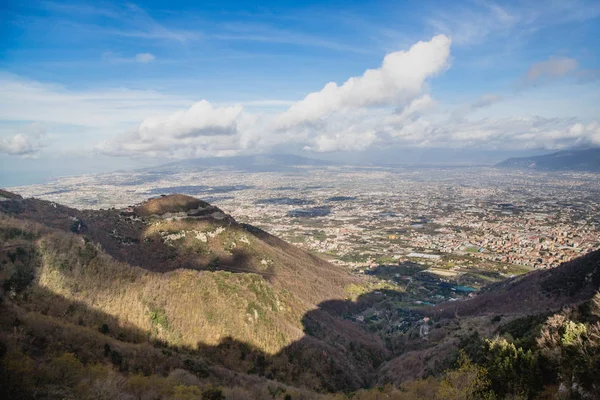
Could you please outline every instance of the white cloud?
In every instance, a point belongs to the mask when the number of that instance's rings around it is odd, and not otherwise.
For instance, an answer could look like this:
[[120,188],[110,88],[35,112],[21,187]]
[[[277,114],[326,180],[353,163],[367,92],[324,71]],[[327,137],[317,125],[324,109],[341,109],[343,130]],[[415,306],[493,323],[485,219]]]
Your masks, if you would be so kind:
[[139,53],[132,57],[124,57],[119,55],[112,52],[105,52],[102,56],[103,60],[113,64],[134,63],[148,64],[156,60],[156,56],[151,53]]
[[84,127],[106,129],[106,131],[118,129],[122,130],[126,127],[145,119],[149,115],[164,115],[170,111],[174,111],[190,104],[190,100],[149,90],[134,90],[121,88],[92,91],[74,90],[58,85],[41,83],[8,75],[0,75],[0,121],[36,121],[42,123],[67,124]]
[[577,60],[570,58],[561,58],[551,57],[547,60],[533,64],[529,69],[523,80],[524,85],[534,85],[543,82],[564,77],[573,72],[577,69],[578,65]]
[[155,60],[156,58],[153,54],[149,53],[139,53],[135,55],[135,60],[140,63],[149,63]]
[[31,157],[36,155],[43,146],[44,148],[45,130],[40,124],[33,124],[23,129],[23,132],[18,133],[8,138],[0,138],[0,153],[4,153],[15,156]]
[[440,35],[427,42],[418,42],[408,50],[395,52],[386,55],[380,68],[367,70],[362,76],[351,78],[340,86],[333,82],[328,84],[320,91],[309,94],[304,99],[293,104],[284,113],[272,115],[257,115],[244,111],[242,106],[214,107],[206,100],[194,104],[188,109],[165,117],[146,119],[133,131],[99,145],[99,151],[112,154],[157,154],[166,155],[201,154],[228,151],[234,152],[255,151],[285,143],[296,144],[315,151],[352,150],[363,149],[379,141],[378,132],[368,126],[372,114],[383,115],[394,112],[405,118],[422,111],[432,104],[433,100],[424,93],[426,81],[447,68],[450,51],[450,39]]
[[[429,81],[448,67],[450,58],[450,38],[437,36],[426,42],[418,42],[407,50],[387,54],[379,68],[369,70],[340,84],[332,83],[294,103],[266,99],[246,102],[247,108],[240,104],[212,104],[205,100],[197,102],[156,92],[118,89],[85,92],[0,75],[0,121],[34,121],[53,124],[53,140],[64,124],[80,126],[89,130],[80,137],[95,141],[98,152],[114,156],[139,156],[183,158],[261,152],[288,146],[318,152],[362,150],[372,147],[391,145],[434,147],[511,148],[560,148],[578,145],[600,145],[599,123],[572,118],[516,117],[524,113],[522,106],[499,118],[494,109],[508,103],[495,94],[485,94],[462,105],[450,107],[437,103],[428,90]],[[44,144],[22,131],[2,140],[2,151],[14,154],[32,154]],[[536,66],[537,77],[554,76],[573,72],[569,64]],[[251,107],[265,105],[290,106],[282,112],[260,113]]]
[[243,107],[239,105],[227,107],[214,107],[207,101],[203,100],[192,105],[189,109],[173,113],[165,117],[152,117],[144,120],[133,130],[111,142],[104,141],[97,147],[101,152],[113,155],[148,154],[153,156],[169,154],[184,157],[207,155],[205,153],[211,151],[235,151],[238,131],[238,124],[242,118]]
[[461,2],[449,2],[432,15],[426,17],[425,21],[433,33],[441,33],[451,37],[454,43],[462,46],[482,44],[491,37],[504,38],[503,45],[518,43],[522,37],[533,34],[542,29],[550,28],[568,23],[580,22],[600,17],[600,5],[597,0],[554,0],[540,1],[536,0],[513,2],[497,2],[490,0],[473,0],[467,3]]
[[569,130],[571,137],[580,142],[584,145],[600,146],[600,124],[596,121],[587,124],[577,123],[571,126]]
[[209,136],[232,135],[236,134],[237,125],[237,121],[242,111],[242,106],[236,106],[215,108],[207,101],[203,100],[195,104],[187,110],[174,113],[165,118],[148,118],[141,123],[137,131],[142,141],[148,141],[163,135],[180,138],[203,136]]
[[367,70],[362,76],[348,79],[343,85],[339,86],[333,82],[328,83],[321,91],[309,94],[302,100],[291,106],[279,119],[278,124],[280,128],[288,128],[301,123],[312,123],[335,112],[345,109],[353,109],[374,106],[404,106],[421,94],[425,80],[438,74],[447,68],[451,41],[445,36],[439,35],[434,37],[428,42],[418,42],[407,51],[398,51],[386,55],[380,68]]
[[[368,70],[360,76],[348,79],[344,84],[329,83],[322,89],[293,104],[284,112],[272,114],[258,114],[247,111],[241,105],[216,107],[204,100],[168,116],[145,119],[136,129],[99,145],[97,150],[110,155],[142,155],[176,157],[195,157],[257,152],[287,145],[316,152],[347,151],[363,150],[373,146],[398,145],[432,147],[523,148],[559,148],[577,145],[594,145],[599,143],[598,123],[583,124],[571,118],[515,117],[473,119],[476,110],[493,106],[503,99],[495,94],[485,94],[469,103],[449,110],[439,106],[427,91],[427,81],[446,69],[450,55],[450,40],[444,36],[437,36],[426,42],[419,42],[406,51],[400,51],[388,54],[379,68]],[[537,66],[540,76],[556,76],[571,70],[568,63],[558,62]]]

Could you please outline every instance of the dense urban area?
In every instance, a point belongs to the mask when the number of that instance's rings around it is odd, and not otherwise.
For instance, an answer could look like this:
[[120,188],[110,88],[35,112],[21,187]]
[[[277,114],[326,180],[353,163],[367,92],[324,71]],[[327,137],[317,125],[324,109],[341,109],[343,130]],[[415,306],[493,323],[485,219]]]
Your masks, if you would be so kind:
[[[198,334],[206,341],[211,362],[246,359],[249,364],[228,364],[239,372],[268,377],[278,375],[295,384],[317,390],[355,390],[366,385],[362,374],[346,378],[329,387],[332,377],[346,376],[342,369],[355,362],[361,371],[378,363],[379,382],[402,385],[401,399],[413,379],[444,373],[444,378],[419,381],[432,383],[432,392],[439,393],[450,376],[476,364],[490,369],[481,391],[492,388],[496,394],[526,393],[533,399],[543,388],[541,382],[556,382],[555,375],[537,367],[537,357],[547,357],[542,339],[555,320],[546,312],[593,296],[600,278],[597,259],[600,242],[600,181],[597,174],[580,172],[545,172],[484,167],[366,167],[331,165],[273,166],[267,168],[189,167],[178,165],[145,170],[63,178],[45,184],[12,188],[0,194],[6,235],[12,235],[5,249],[22,248],[6,257],[27,266],[27,254],[51,257],[56,248],[70,255],[52,262],[53,274],[40,273],[39,284],[54,284],[53,291],[96,305],[124,304],[117,313],[125,321],[139,314],[152,338],[179,346],[184,339],[194,346]],[[124,336],[118,325],[108,325],[105,315],[79,314],[55,306],[54,315],[77,318],[77,326],[89,325],[95,334]],[[503,384],[515,378],[493,369],[508,351],[515,363],[526,362],[536,381],[524,381],[512,388]],[[104,357],[124,369],[121,357],[127,358],[127,369],[137,371],[149,361],[104,345]],[[38,230],[48,230],[34,220],[71,231],[60,241],[47,248],[48,239],[35,240]],[[287,376],[298,352],[311,355],[320,339],[329,345],[316,356],[301,358],[302,370],[315,371],[314,375]],[[114,301],[96,303],[98,282],[116,288],[110,296],[131,296]],[[37,295],[17,297],[23,273],[7,280],[11,299],[38,299]],[[584,390],[594,392],[594,368],[581,367],[576,380],[590,382]],[[347,343],[352,359],[342,359],[338,368],[322,371],[334,362],[330,354],[348,354],[346,346],[334,347],[338,343]],[[560,322],[565,333],[561,342],[572,329],[595,331],[579,322]],[[62,290],[66,280],[54,277],[73,274],[75,289]],[[222,341],[222,323],[228,324],[231,343]],[[564,359],[562,369],[581,361],[579,356]],[[30,253],[23,249],[28,240],[40,248]],[[597,296],[587,306],[594,313],[600,302]],[[302,297],[316,294],[320,297],[304,305]],[[170,309],[184,304],[190,312],[178,313]],[[205,286],[179,293],[189,283]],[[303,252],[278,240],[277,236],[309,252]],[[249,342],[265,353],[247,352]],[[54,301],[39,301],[42,312]],[[535,333],[545,319],[546,332]],[[253,391],[272,388],[270,382]],[[211,393],[212,386],[203,387],[204,393]],[[96,256],[107,250],[111,257]],[[288,314],[294,324],[287,329]],[[230,315],[224,321],[215,315]]]
[[[327,166],[308,167],[282,172],[240,172],[216,168],[193,172],[178,171],[166,173],[145,171],[65,178],[46,184],[14,188],[18,193],[81,208],[123,208],[140,202],[150,197],[173,193],[189,194],[205,200],[223,209],[239,221],[250,223],[333,262],[347,266],[357,273],[373,274],[377,267],[416,264],[442,279],[453,279],[470,287],[476,287],[536,268],[549,268],[598,248],[600,235],[600,181],[594,173],[551,173],[509,170],[485,167],[460,167],[398,168]],[[391,275],[392,280],[409,279],[399,271]]]

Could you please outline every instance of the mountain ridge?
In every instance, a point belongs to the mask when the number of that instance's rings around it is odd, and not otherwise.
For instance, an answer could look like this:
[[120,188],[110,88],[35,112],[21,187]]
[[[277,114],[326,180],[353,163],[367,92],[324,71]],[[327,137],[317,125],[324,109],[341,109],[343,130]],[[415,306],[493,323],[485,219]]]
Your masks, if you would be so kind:
[[528,157],[523,157],[509,158],[495,165],[498,167],[505,168],[526,169],[550,171],[577,171],[600,172],[600,148],[593,148],[582,150],[565,150],[545,155]]
[[[38,388],[50,398],[93,398],[91,382],[114,389],[112,398],[134,399],[133,382],[144,382],[139,393],[155,393],[154,398],[178,398],[177,390],[189,391],[198,399],[202,393],[223,392],[227,398],[342,399],[351,393],[354,399],[370,399],[382,392],[392,399],[438,398],[444,379],[451,379],[455,357],[475,346],[488,346],[487,339],[531,316],[549,326],[545,315],[564,307],[585,309],[600,286],[600,250],[550,270],[536,272],[489,287],[476,298],[407,311],[407,331],[398,331],[397,320],[386,327],[387,305],[402,299],[403,292],[372,285],[253,226],[238,223],[221,209],[186,195],[160,196],[121,210],[76,210],[43,200],[29,199],[4,191],[0,193],[0,269],[1,293],[0,354],[3,358],[0,382],[26,382],[35,388],[30,374],[38,374]],[[376,310],[383,324],[381,332],[357,321],[356,315],[368,309]],[[54,379],[55,370],[63,371],[73,385]],[[486,363],[474,352],[468,355],[480,363]],[[111,384],[101,376],[112,376]],[[383,332],[399,332],[387,337]],[[21,385],[14,390],[27,392]]]

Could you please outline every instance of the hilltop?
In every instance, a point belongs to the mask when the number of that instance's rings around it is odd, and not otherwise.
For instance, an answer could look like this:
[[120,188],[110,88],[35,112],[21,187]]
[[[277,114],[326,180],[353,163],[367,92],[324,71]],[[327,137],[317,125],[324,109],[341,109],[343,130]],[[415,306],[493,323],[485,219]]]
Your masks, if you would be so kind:
[[[567,374],[574,350],[585,352],[595,363],[595,324],[600,321],[600,254],[599,250],[550,270],[538,271],[486,287],[475,298],[440,304],[434,307],[410,307],[403,301],[408,295],[399,287],[390,287],[365,277],[353,276],[340,266],[332,265],[253,226],[240,223],[218,207],[186,195],[160,196],[123,209],[77,210],[44,200],[28,199],[6,191],[0,192],[0,279],[2,283],[0,312],[0,383],[9,398],[17,392],[23,398],[172,398],[289,399],[352,398],[434,399],[460,389],[461,380],[482,375],[482,385],[472,388],[478,396],[493,390],[496,394],[526,393],[528,399],[561,383],[577,383],[582,391],[594,393],[593,366]],[[511,362],[528,363],[545,357],[553,363],[550,371],[527,367],[539,377],[539,382],[519,381],[516,387],[503,385],[507,371],[493,369],[499,359],[514,347],[515,355]],[[575,328],[579,347],[565,349],[556,335],[571,334]]]
[[[280,365],[276,372],[288,382],[317,389],[339,390],[342,385],[357,388],[366,384],[369,378],[362,373],[370,371],[387,356],[387,350],[379,338],[351,327],[342,319],[318,312],[312,314],[311,321],[316,330],[327,329],[326,333],[303,343],[305,316],[326,300],[347,298],[346,288],[356,284],[357,280],[340,267],[333,265],[288,244],[253,226],[238,223],[223,211],[202,201],[183,195],[162,196],[122,210],[76,210],[51,202],[6,195],[0,204],[1,216],[3,278],[10,312],[16,319],[33,318],[31,329],[44,318],[50,324],[66,325],[76,330],[88,329],[90,335],[96,336],[99,328],[110,340],[139,345],[148,342],[193,353],[201,350],[212,357],[214,362],[245,373],[252,369],[253,352],[258,358],[279,354],[272,362]],[[287,359],[286,351],[302,354],[317,351],[327,352],[330,364],[323,366],[318,358],[302,357],[304,366],[313,364],[312,371],[335,367],[338,371],[350,364],[337,383],[327,380],[328,373],[294,372],[294,365],[276,360]],[[361,343],[354,354],[330,343],[333,337],[338,341]],[[131,360],[128,369],[147,369],[146,360]],[[239,362],[239,351],[247,355],[247,362]],[[83,350],[84,344],[73,343],[70,348]],[[59,335],[54,338],[58,343],[66,339]]]
[[540,170],[551,171],[583,171],[596,172],[600,171],[600,148],[594,148],[583,150],[571,150],[561,151],[546,155],[527,157],[510,158],[497,164],[496,167]]

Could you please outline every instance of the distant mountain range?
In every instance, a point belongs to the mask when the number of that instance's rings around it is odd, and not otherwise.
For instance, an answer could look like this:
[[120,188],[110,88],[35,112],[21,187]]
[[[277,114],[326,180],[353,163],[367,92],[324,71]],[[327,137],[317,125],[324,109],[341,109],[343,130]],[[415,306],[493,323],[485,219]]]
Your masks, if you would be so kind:
[[496,167],[556,171],[581,171],[600,172],[600,148],[582,150],[571,150],[561,151],[546,155],[527,157],[510,158],[497,164]]

